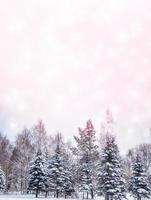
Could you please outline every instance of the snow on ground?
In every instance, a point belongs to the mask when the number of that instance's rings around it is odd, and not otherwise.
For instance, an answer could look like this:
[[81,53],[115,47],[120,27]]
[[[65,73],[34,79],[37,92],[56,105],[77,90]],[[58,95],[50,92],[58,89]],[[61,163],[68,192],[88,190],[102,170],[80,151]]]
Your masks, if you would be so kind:
[[[31,200],[35,200],[36,199],[34,195],[18,195],[12,194],[14,195],[10,194],[12,195],[9,194],[5,194],[7,195],[0,195],[0,200],[2,199],[3,200],[7,200],[11,199],[16,200],[27,200],[25,199]],[[37,198],[41,200],[46,200],[46,198],[42,197]],[[51,200],[50,196],[48,199]]]
[[[12,200],[10,199],[17,200],[27,200],[25,199],[30,200],[36,200],[35,196],[33,195],[25,195],[11,194],[6,194],[4,195],[0,194],[0,200]],[[42,197],[38,197],[38,199],[43,200],[47,200],[45,199],[52,200],[66,200],[63,198],[56,199],[54,198],[50,198],[52,197],[45,198],[41,196]],[[97,200],[104,200],[104,198],[102,198],[98,197],[98,198],[95,199]],[[133,198],[132,198],[128,196],[127,200],[128,199],[129,200],[133,200]],[[78,198],[80,199],[68,199],[71,200],[80,200],[83,198]]]
[[[17,200],[27,200],[25,199],[30,200],[35,200],[38,198],[35,198],[35,195],[26,195],[12,194],[0,194],[0,200],[12,200],[10,199]],[[51,200],[66,200],[64,198],[54,199],[56,198],[51,198],[50,196],[46,198],[43,196],[39,196],[38,199],[43,200],[48,200],[46,199]],[[69,198],[68,200],[81,200],[81,198],[77,199],[73,199]],[[100,198],[99,200],[101,200]]]
[[[25,199],[30,200],[36,200],[37,198],[36,199],[34,195],[23,195],[13,194],[9,194],[1,195],[0,193],[0,200],[12,200],[10,199],[15,200],[27,200]],[[38,199],[43,200],[48,200],[46,199],[51,200],[66,200],[64,198],[54,199],[56,198],[47,197],[49,198],[44,198],[44,196],[40,196],[39,198],[38,196]],[[80,198],[78,199],[68,199],[71,200],[80,200]],[[99,200],[101,200],[100,198]]]

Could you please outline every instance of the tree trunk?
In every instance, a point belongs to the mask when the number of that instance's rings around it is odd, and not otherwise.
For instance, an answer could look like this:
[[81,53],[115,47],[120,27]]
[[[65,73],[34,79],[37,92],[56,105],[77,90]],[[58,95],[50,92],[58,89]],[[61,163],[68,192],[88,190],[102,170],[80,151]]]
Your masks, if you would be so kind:
[[137,194],[137,200],[140,200],[139,194]]
[[104,199],[109,200],[109,196],[110,195],[106,194],[106,198]]
[[87,200],[88,198],[88,191],[87,193]]
[[21,194],[23,194],[23,183],[21,179]]
[[45,198],[49,197],[48,196],[48,190],[45,194]]
[[56,190],[56,198],[59,198],[59,192],[60,191]]
[[94,199],[94,193],[92,188],[91,191],[91,199]]
[[38,190],[36,190],[36,198],[38,198]]

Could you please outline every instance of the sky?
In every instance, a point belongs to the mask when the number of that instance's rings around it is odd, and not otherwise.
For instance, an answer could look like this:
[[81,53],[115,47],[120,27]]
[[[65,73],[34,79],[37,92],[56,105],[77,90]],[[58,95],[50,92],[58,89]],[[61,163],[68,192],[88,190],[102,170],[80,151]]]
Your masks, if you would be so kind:
[[9,138],[13,140],[16,134],[21,131],[24,126],[31,127],[39,120],[43,120],[46,126],[48,134],[54,134],[59,131],[63,133],[65,137],[70,139],[74,135],[78,133],[78,127],[84,127],[87,120],[92,119],[98,135],[101,129],[101,124],[104,120],[106,109],[110,108],[113,114],[115,131],[121,149],[124,151],[142,142],[148,142],[151,138],[149,131],[151,124],[151,11],[151,0],[145,0],[63,0],[13,0],[0,0],[0,25],[1,29],[0,34],[0,128]]

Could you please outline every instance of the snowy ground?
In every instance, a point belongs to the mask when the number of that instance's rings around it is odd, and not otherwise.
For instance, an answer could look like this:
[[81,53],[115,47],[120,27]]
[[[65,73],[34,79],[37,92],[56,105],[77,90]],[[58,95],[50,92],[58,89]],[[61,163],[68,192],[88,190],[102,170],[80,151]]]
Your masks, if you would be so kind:
[[[36,199],[34,195],[13,195],[15,194],[11,195],[9,194],[7,195],[0,195],[0,200],[2,199],[3,200],[7,200],[11,199],[16,200],[27,200],[25,199],[32,200],[36,200]],[[37,198],[41,200],[46,200],[46,198],[42,197]],[[50,196],[48,199],[51,200]]]
[[[0,200],[12,200],[10,199],[15,200],[27,200],[25,199],[30,200],[35,200],[38,198],[35,198],[35,195],[26,195],[12,194],[0,194]],[[51,200],[66,200],[64,198],[54,199],[56,198],[51,198],[50,196],[46,198],[43,197],[45,196],[39,196],[38,199],[41,200],[48,200],[46,199]],[[69,199],[71,198],[67,199],[68,200],[81,200],[81,198],[77,199]],[[98,199],[96,200],[100,200],[102,199]]]
[[[4,195],[0,194],[0,200],[12,200],[10,199],[15,200],[27,200],[25,199],[30,200],[36,200],[36,199],[34,195],[21,195],[15,194],[11,195],[13,194],[9,195],[11,194],[6,194]],[[49,197],[47,198],[42,197],[38,197],[38,199],[43,200],[47,200],[45,199],[52,200],[66,200],[62,198],[57,199]],[[79,199],[71,199],[74,200],[81,200]],[[71,200],[70,198],[69,200]]]
[[[12,194],[14,195],[10,194],[12,195],[8,194],[2,195],[0,193],[0,200],[11,200],[9,199],[18,200],[27,200],[25,199],[30,200],[36,200],[35,196],[33,195],[20,195],[16,194],[18,195]],[[62,198],[56,199],[48,197],[47,199],[50,200],[65,200]],[[41,200],[46,200],[46,198],[42,197],[37,198]],[[104,200],[104,198],[99,198],[101,197],[97,198],[95,199],[97,200]],[[133,200],[133,198],[128,197],[127,199],[129,200]],[[74,200],[81,200],[81,198],[77,199],[71,199]],[[71,200],[70,198],[69,200]]]

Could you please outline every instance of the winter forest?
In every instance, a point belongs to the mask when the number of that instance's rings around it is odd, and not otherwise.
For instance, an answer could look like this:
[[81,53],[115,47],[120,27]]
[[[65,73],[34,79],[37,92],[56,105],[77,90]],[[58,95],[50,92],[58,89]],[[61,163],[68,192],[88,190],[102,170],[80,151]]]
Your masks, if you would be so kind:
[[147,200],[151,199],[151,0],[0,0],[0,200],[66,200]]
[[109,111],[106,111],[106,119],[102,126],[102,131],[97,138],[96,133],[92,120],[88,120],[84,126],[77,131],[77,134],[74,138],[75,143],[66,142],[62,134],[58,133],[54,136],[48,135],[44,123],[40,121],[30,129],[25,127],[21,133],[17,135],[15,142],[11,143],[8,138],[1,133],[0,136],[0,161],[1,165],[0,172],[0,186],[1,194],[18,193],[24,195],[34,195],[37,199],[38,197],[49,198],[69,198],[92,199],[101,197],[106,200],[120,200],[132,197],[138,200],[145,199],[149,199],[151,194],[151,175],[150,171],[151,163],[151,144],[141,144],[135,148],[129,150],[126,155],[121,157],[113,127],[113,120]]

